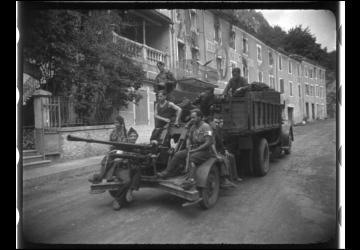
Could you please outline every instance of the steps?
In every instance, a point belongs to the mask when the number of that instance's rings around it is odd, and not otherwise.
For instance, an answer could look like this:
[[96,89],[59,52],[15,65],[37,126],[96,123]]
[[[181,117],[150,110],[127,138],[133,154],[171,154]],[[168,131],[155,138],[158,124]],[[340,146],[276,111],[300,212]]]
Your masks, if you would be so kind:
[[35,150],[24,150],[23,153],[23,166],[24,168],[33,167],[47,166],[52,161],[50,160],[44,159],[42,155]]

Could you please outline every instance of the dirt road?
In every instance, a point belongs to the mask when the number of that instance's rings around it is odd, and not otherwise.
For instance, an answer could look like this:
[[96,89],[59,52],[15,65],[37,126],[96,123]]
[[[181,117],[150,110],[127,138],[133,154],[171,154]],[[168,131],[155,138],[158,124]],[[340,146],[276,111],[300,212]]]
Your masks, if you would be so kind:
[[216,206],[209,210],[202,210],[197,206],[181,207],[182,200],[159,190],[143,189],[135,193],[135,200],[130,207],[117,211],[112,211],[112,199],[107,193],[96,195],[89,194],[89,185],[86,174],[38,185],[24,183],[23,204],[24,235],[29,241],[41,243],[104,244],[121,243],[198,243],[279,244],[316,243],[326,241],[335,236],[336,228],[336,174],[335,153],[336,149],[335,120],[326,120],[294,128],[295,137],[292,154],[272,162],[270,171],[267,176],[259,178],[247,177],[234,190],[221,190],[221,196]]

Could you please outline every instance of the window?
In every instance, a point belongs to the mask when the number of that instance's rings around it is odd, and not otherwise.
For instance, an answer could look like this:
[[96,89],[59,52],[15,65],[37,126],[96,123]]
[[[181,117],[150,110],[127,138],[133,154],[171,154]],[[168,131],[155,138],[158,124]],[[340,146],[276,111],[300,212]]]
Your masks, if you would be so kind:
[[289,86],[290,96],[293,96],[293,83],[289,81]]
[[305,85],[305,95],[309,95],[309,86],[306,82]]
[[308,71],[306,66],[304,66],[304,75],[307,79],[308,75]]
[[194,11],[190,11],[190,15],[191,29],[192,30],[197,32],[197,21],[196,10]]
[[178,43],[178,59],[180,68],[184,69],[185,67],[185,45],[183,43],[179,42]]
[[243,67],[242,65],[242,76],[248,80],[246,81],[249,81],[248,77],[249,73],[248,75],[248,69],[247,60],[243,58],[242,63]]
[[269,56],[269,65],[271,65],[272,66],[274,62],[273,61],[273,55],[271,51],[270,50],[268,54]]
[[314,78],[316,79],[316,68],[314,66],[314,72],[313,70],[314,74]]
[[299,83],[298,87],[299,97],[301,97],[301,87]]
[[283,93],[284,93],[284,79],[280,79],[280,92]]
[[319,90],[318,86],[315,86],[315,94],[318,98],[319,94]]
[[275,79],[273,75],[270,75],[269,78],[270,84],[270,88],[275,89]]
[[263,82],[263,72],[259,71],[258,76],[258,78],[259,82]]
[[215,41],[219,42],[220,43],[221,43],[220,28],[220,21],[217,17],[215,20],[214,27],[215,37]]
[[292,65],[290,60],[289,59],[288,66],[288,73],[291,74],[292,74]]
[[261,62],[262,60],[262,47],[261,46],[257,44],[257,60]]
[[247,38],[243,38],[242,42],[243,40],[243,53],[248,54],[248,43]]
[[309,69],[309,77],[312,78],[313,78],[313,74],[312,69]]
[[235,30],[231,30],[230,32],[229,47],[234,48],[232,49],[236,50],[235,43],[236,39],[236,35]]
[[279,54],[279,70],[282,70],[282,58]]
[[297,67],[297,75],[300,76],[300,68],[298,64]]

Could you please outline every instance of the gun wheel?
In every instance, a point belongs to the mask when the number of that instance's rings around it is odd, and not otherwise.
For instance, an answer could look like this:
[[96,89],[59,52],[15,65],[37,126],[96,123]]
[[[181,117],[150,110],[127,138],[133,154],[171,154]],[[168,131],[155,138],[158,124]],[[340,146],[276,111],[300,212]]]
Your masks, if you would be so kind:
[[109,190],[109,194],[114,198],[113,204],[113,208],[114,210],[118,210],[122,208],[123,206],[128,204],[129,202],[126,198],[127,190],[129,189],[125,188],[120,188],[117,190]]
[[202,198],[202,201],[198,204],[204,209],[208,209],[214,206],[218,200],[220,187],[220,178],[218,168],[214,165],[213,165],[208,175],[206,186],[205,188],[200,188],[200,194]]

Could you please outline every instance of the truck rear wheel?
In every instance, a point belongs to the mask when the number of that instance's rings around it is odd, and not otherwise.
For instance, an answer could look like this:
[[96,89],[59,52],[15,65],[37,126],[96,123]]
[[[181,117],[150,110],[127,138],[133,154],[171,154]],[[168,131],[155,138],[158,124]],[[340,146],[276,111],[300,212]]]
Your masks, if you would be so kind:
[[219,171],[216,165],[213,165],[211,168],[210,172],[209,172],[205,188],[199,188],[200,194],[202,198],[201,202],[198,204],[204,209],[208,209],[214,206],[218,200],[220,187],[220,176]]
[[287,149],[284,149],[284,153],[287,155],[291,154],[292,140],[291,136],[289,134],[289,140],[288,138],[289,142],[288,147]]
[[254,174],[257,176],[265,176],[269,170],[269,149],[267,141],[265,138],[262,138],[256,145],[255,151],[254,154]]

